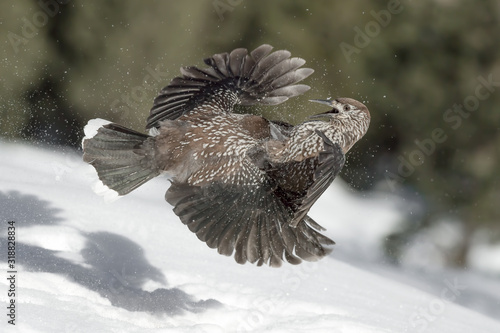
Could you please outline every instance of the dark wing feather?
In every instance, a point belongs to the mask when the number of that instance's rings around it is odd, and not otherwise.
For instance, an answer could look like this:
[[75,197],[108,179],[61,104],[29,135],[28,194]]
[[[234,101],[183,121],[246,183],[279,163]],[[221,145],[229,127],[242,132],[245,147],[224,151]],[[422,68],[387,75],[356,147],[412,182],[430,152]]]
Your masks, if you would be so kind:
[[317,167],[314,173],[312,185],[307,190],[306,194],[295,203],[298,205],[294,218],[291,222],[291,226],[296,226],[306,215],[312,206],[317,200],[331,184],[341,170],[345,162],[345,156],[340,146],[331,142],[323,133],[317,131],[318,135],[324,139],[324,150],[319,155],[317,159]]
[[307,217],[308,212],[312,206],[333,181],[344,165],[345,157],[340,146],[331,142],[322,132],[317,131],[317,134],[323,139],[324,149],[319,155],[299,161],[292,161],[284,163],[278,163],[270,161],[265,151],[258,150],[250,151],[248,154],[253,163],[266,173],[269,178],[275,185],[274,193],[282,202],[295,213],[289,224],[294,227]]
[[180,68],[182,76],[174,78],[167,87],[163,88],[154,101],[147,123],[146,128],[159,127],[162,120],[174,120],[186,114],[197,107],[211,106],[210,110],[215,113],[221,113],[231,112],[234,104],[249,105],[259,104],[268,105],[273,105],[281,103],[292,97],[302,94],[310,88],[306,85],[296,84],[313,73],[313,69],[299,68],[306,62],[299,58],[290,58],[290,52],[282,50],[272,52],[271,45],[261,45],[249,54],[246,49],[238,48],[229,53],[216,54],[204,61],[210,67],[202,69],[192,66]]
[[185,225],[211,248],[217,248],[220,254],[229,255],[233,254],[236,261],[241,264],[247,261],[258,265],[267,264],[277,267],[285,260],[293,264],[298,264],[302,259],[311,261],[317,260],[329,253],[331,249],[324,247],[334,243],[314,229],[318,225],[307,217],[294,228],[289,225],[294,216],[294,212],[283,204],[280,199],[276,197],[270,184],[266,182],[258,185],[237,185],[218,182],[202,186],[197,186],[173,182],[166,194],[166,200],[174,206],[174,211]]

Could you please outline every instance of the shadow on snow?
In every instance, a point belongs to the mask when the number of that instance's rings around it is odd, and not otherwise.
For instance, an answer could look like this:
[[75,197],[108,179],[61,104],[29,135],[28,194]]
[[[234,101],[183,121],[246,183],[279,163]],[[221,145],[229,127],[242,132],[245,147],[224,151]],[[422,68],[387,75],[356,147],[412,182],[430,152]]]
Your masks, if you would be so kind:
[[[162,272],[147,261],[140,246],[129,239],[120,235],[107,232],[94,232],[92,233],[82,233],[86,240],[85,246],[80,252],[87,267],[72,262],[58,256],[59,252],[39,247],[16,242],[16,263],[22,265],[24,270],[35,272],[45,272],[59,274],[85,287],[98,293],[109,300],[112,305],[131,311],[142,311],[150,313],[176,315],[184,311],[199,312],[222,305],[217,301],[212,299],[199,301],[195,301],[192,296],[177,288],[159,288],[150,292],[142,289],[143,284],[151,280],[166,285],[166,279]],[[2,219],[2,230],[7,228],[6,221],[15,219],[17,227],[22,228],[36,225],[53,226],[61,223],[64,220],[56,215],[63,210],[56,208],[50,207],[50,202],[42,200],[33,195],[22,194],[16,191],[6,193],[0,192],[0,215]],[[0,249],[6,249],[6,232],[3,230],[0,240]],[[0,251],[0,259],[5,262],[7,258],[6,251]]]

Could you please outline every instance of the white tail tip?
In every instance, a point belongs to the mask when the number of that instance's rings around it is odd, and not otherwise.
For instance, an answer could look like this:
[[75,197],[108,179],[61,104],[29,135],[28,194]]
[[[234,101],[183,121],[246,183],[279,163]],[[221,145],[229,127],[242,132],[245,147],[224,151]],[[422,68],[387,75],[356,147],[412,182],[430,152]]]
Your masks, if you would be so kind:
[[106,125],[111,123],[110,121],[99,118],[95,118],[97,119],[92,119],[88,121],[87,125],[84,128],[85,138],[84,136],[83,140],[93,138],[97,133],[98,129]]

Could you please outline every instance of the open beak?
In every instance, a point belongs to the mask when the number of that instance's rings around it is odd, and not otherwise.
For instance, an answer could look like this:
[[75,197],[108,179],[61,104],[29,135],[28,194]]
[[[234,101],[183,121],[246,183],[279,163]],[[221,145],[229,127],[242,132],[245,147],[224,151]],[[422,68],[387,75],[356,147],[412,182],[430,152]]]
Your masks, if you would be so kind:
[[308,101],[313,102],[314,102],[327,105],[332,108],[332,109],[323,113],[322,113],[308,117],[308,119],[317,119],[325,117],[332,117],[332,115],[340,113],[339,112],[339,111],[335,105],[335,103],[334,105],[335,100],[325,100],[317,99],[313,99]]
[[326,100],[316,99],[312,99],[308,101],[313,102],[314,102],[327,105],[331,107],[333,106],[332,100]]

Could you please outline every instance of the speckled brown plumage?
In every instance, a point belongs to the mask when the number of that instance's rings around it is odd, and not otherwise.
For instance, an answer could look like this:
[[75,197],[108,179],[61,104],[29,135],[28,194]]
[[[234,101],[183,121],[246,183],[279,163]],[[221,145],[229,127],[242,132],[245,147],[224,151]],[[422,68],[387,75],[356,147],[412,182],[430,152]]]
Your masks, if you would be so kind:
[[[291,58],[288,51],[271,52],[270,45],[263,45],[249,53],[244,48],[216,55],[205,60],[209,68],[186,67],[156,98],[147,123],[151,136],[146,136],[114,124],[103,125],[93,137],[84,140],[84,160],[95,166],[101,180],[105,185],[123,195],[160,173],[165,173],[171,178],[172,184],[166,194],[166,199],[184,224],[210,247],[225,255],[233,255],[238,263],[247,262],[280,266],[283,260],[296,264],[303,260],[316,260],[330,253],[333,242],[318,231],[324,230],[306,214],[310,208],[331,183],[342,168],[347,151],[366,133],[370,119],[369,111],[362,103],[348,98],[329,100],[312,100],[330,106],[328,111],[296,126],[277,121],[273,122],[259,116],[233,113],[234,105],[279,104],[294,96],[304,93],[310,87],[296,83],[313,73],[311,69],[301,67],[305,62],[299,58]],[[107,157],[111,153],[117,160]]]

